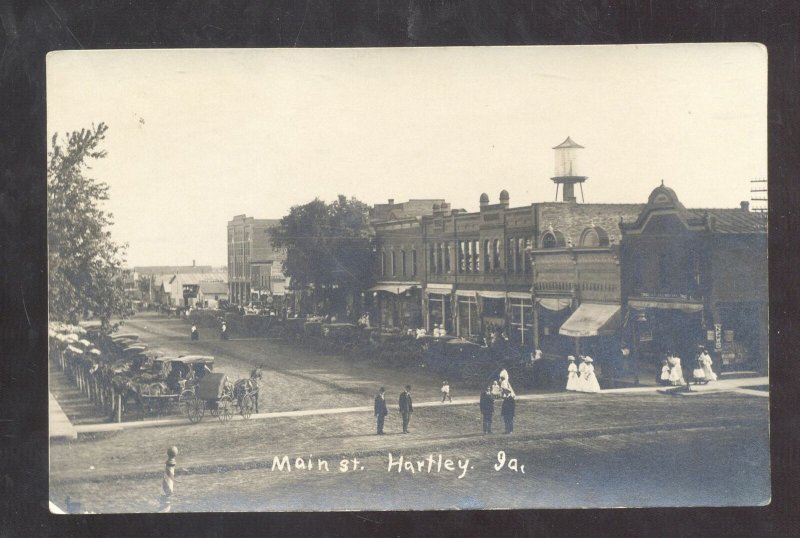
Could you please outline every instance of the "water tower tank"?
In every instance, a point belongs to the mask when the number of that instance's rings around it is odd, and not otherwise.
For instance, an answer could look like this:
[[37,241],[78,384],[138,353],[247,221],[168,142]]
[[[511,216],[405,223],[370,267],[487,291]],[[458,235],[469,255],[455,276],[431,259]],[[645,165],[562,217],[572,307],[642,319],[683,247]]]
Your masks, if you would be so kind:
[[584,147],[574,142],[569,136],[567,139],[559,145],[553,148],[555,151],[555,177],[580,177],[581,175],[578,163],[578,152]]

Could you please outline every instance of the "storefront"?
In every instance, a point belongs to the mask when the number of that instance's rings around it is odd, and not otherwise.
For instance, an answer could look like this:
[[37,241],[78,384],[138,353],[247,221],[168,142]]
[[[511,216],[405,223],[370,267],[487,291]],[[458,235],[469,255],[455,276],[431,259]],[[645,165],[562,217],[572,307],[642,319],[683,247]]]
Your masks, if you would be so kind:
[[478,306],[477,294],[475,291],[463,290],[456,290],[457,312],[457,318],[456,322],[457,330],[456,335],[463,338],[468,338],[480,336],[480,320]]
[[427,320],[426,329],[430,335],[437,326],[444,327],[448,335],[454,333],[451,303],[452,286],[441,284],[435,285],[429,284],[426,289],[426,306]]
[[532,302],[530,293],[514,292],[508,292],[509,310],[509,328],[508,332],[509,340],[515,345],[527,350],[533,349],[533,333],[534,327]]
[[536,318],[535,323],[538,339],[535,343],[538,349],[542,350],[545,355],[553,355],[564,357],[574,352],[574,344],[569,337],[559,335],[559,329],[572,313],[572,299],[568,297],[544,297],[536,299]]
[[379,327],[383,329],[414,329],[422,325],[419,288],[416,283],[398,283],[379,283],[368,290],[372,295],[373,299],[372,304],[373,308],[371,318],[376,319]]
[[484,336],[489,342],[493,334],[506,334],[508,337],[508,328],[506,324],[506,292],[502,291],[478,291],[479,303],[479,310],[483,327]]

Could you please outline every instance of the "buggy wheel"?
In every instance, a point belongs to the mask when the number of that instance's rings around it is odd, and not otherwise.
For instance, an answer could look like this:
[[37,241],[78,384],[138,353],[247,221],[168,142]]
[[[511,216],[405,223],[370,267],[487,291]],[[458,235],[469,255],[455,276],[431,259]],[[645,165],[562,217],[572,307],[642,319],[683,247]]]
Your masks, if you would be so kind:
[[190,407],[192,406],[195,394],[192,390],[186,389],[181,392],[178,399],[178,403],[180,411],[182,414],[184,413],[188,415]]
[[192,399],[187,401],[187,411],[188,417],[191,423],[197,423],[201,421],[204,415],[205,408],[204,401],[199,399],[193,395]]
[[243,397],[240,404],[240,412],[244,419],[249,419],[252,414],[253,408],[253,401],[250,395],[245,394]]
[[233,401],[229,396],[225,395],[220,398],[217,402],[217,408],[218,418],[221,422],[225,422],[230,421],[233,415]]

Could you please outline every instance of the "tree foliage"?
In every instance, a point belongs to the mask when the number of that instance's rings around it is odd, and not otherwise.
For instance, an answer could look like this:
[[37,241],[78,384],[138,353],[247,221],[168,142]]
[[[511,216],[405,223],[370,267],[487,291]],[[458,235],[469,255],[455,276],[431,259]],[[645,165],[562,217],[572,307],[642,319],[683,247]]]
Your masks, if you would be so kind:
[[69,133],[60,140],[57,133],[53,135],[48,155],[47,184],[48,217],[47,222],[48,246],[49,314],[51,319],[73,323],[91,313],[107,325],[111,317],[124,313],[125,299],[120,277],[125,246],[117,245],[111,238],[110,228],[113,224],[113,215],[102,210],[102,203],[109,199],[109,186],[87,176],[88,160],[105,158],[106,152],[99,148],[108,127],[101,122],[98,126]]
[[339,195],[336,201],[329,204],[317,198],[306,204],[292,207],[289,213],[281,219],[279,226],[270,229],[271,239],[275,248],[285,249],[287,255],[283,265],[283,272],[292,279],[292,287],[299,288],[311,285],[318,290],[335,286],[355,291],[362,289],[370,281],[374,259],[373,242],[369,233],[368,206],[354,198],[347,199],[344,195]]

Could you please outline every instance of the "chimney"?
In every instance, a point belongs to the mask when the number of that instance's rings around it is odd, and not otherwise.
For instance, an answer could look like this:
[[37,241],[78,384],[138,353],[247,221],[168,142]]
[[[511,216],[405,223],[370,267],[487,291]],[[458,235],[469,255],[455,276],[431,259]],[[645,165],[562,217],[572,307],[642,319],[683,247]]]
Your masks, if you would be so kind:
[[196,260],[193,259],[192,264],[193,267],[197,266],[196,265]]
[[388,204],[391,205],[389,206],[394,205],[394,199],[388,199]]
[[741,210],[748,212],[749,210],[749,202],[747,201],[741,201],[740,204]]

